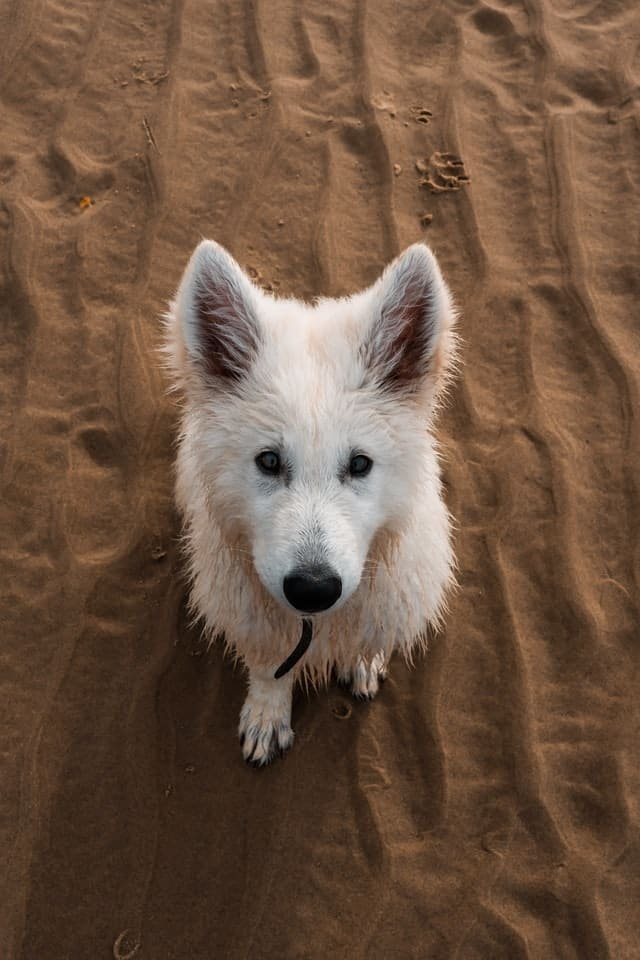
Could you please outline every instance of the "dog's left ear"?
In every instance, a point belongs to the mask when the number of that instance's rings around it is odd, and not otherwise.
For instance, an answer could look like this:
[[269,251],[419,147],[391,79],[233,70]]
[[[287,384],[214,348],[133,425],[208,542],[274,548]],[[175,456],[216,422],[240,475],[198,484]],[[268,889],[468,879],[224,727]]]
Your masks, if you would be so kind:
[[425,244],[414,244],[389,265],[373,288],[373,319],[362,351],[367,371],[379,386],[393,393],[414,394],[427,387],[432,398],[437,394],[454,354],[455,338],[453,331],[456,317],[452,299],[435,257]]

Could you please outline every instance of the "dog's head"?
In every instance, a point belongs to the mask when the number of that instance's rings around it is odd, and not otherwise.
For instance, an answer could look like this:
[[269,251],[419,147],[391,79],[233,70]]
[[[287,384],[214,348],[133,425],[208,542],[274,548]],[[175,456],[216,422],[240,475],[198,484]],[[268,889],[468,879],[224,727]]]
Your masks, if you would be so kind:
[[210,508],[225,536],[249,554],[263,586],[284,605],[300,614],[332,610],[345,603],[357,588],[370,553],[409,526],[421,486],[436,482],[429,424],[454,358],[454,308],[434,255],[422,243],[410,247],[387,268],[377,282],[364,292],[338,300],[321,300],[312,305],[270,297],[255,286],[231,256],[215,242],[203,241],[194,251],[169,315],[168,345],[174,376],[186,395],[185,429],[189,432],[194,469],[206,491]]

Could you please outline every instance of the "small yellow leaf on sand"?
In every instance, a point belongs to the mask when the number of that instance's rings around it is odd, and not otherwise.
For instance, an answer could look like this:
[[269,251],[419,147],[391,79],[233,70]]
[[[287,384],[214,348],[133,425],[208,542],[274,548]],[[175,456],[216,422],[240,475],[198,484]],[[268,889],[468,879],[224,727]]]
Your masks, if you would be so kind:
[[83,196],[79,199],[78,204],[81,209],[85,209],[93,205],[94,202],[91,197],[87,196]]

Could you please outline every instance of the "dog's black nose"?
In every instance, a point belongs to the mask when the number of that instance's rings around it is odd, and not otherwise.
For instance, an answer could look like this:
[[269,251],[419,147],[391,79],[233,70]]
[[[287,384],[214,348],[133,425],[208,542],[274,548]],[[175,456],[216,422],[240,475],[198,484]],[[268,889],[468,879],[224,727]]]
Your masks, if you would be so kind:
[[323,565],[297,569],[285,577],[283,583],[284,594],[289,602],[298,610],[305,613],[315,613],[329,609],[340,597],[342,590],[342,583],[340,577],[328,566]]

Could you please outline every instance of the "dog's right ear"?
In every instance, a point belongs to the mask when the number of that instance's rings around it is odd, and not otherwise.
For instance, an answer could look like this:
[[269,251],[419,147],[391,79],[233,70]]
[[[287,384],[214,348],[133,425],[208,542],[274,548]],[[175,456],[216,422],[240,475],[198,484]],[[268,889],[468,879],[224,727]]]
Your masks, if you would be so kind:
[[251,282],[239,265],[223,247],[211,240],[203,240],[195,250],[183,276],[175,306],[182,333],[187,363],[193,364],[204,377],[214,385],[225,387],[233,386],[245,376],[257,354],[260,342],[260,331],[256,313],[256,292]]

